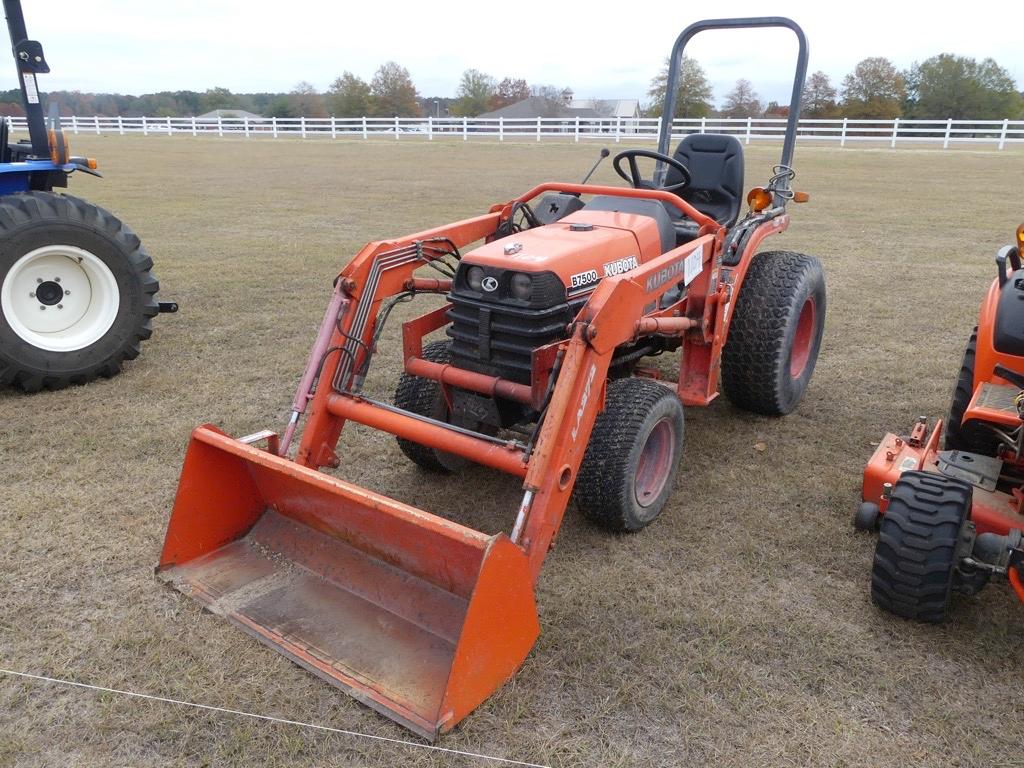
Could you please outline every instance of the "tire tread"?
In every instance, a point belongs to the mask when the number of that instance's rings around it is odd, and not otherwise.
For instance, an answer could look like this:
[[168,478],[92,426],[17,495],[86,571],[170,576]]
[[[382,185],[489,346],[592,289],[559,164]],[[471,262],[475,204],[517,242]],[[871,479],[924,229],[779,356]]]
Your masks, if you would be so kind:
[[160,311],[155,296],[159,290],[159,282],[151,270],[154,263],[135,233],[112,213],[77,197],[49,192],[34,191],[0,196],[0,240],[23,226],[41,221],[76,225],[92,229],[115,241],[139,283],[142,295],[141,307],[133,321],[133,328],[122,345],[110,354],[85,366],[83,370],[65,374],[47,374],[0,351],[0,386],[12,385],[26,392],[34,392],[43,389],[60,389],[72,384],[83,384],[100,377],[109,378],[119,374],[123,362],[138,357],[141,342],[152,336],[152,319]]
[[[440,385],[432,380],[403,373],[400,378],[394,396],[394,404],[400,408],[422,416],[432,416],[435,405],[440,392]],[[451,471],[440,462],[434,449],[400,437],[396,437],[400,449],[411,461],[426,470],[450,475]],[[435,363],[446,364],[451,363],[451,341],[435,341],[424,344],[422,358]]]
[[[721,368],[723,388],[730,401],[736,406],[758,414],[776,416],[790,412],[800,400],[790,403],[779,386],[785,369],[789,364],[787,351],[783,348],[788,325],[791,321],[793,297],[805,282],[823,278],[821,263],[813,257],[791,251],[770,251],[756,254],[751,263],[742,284],[723,351]],[[810,368],[808,379],[816,361],[816,351],[807,364]],[[824,293],[817,311],[825,315]]]
[[972,497],[972,487],[961,481],[928,472],[904,472],[893,488],[886,513],[882,519],[872,567],[871,597],[878,606],[899,616],[928,623],[940,623],[946,620],[954,584],[956,551],[963,522],[969,515]]

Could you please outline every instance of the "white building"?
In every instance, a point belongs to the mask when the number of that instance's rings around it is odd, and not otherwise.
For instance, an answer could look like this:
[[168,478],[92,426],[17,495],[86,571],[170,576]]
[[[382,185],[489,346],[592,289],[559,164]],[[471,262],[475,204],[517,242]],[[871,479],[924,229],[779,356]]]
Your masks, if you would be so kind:
[[574,109],[591,109],[603,118],[620,118],[623,132],[635,132],[639,123],[640,113],[639,101],[635,99],[580,99],[573,97],[568,106]]

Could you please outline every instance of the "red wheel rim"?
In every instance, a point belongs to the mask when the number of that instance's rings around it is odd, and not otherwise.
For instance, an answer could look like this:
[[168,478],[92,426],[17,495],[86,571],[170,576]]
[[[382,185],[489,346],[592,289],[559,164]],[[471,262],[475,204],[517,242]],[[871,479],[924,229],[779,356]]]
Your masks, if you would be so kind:
[[671,470],[675,443],[675,428],[673,422],[666,418],[658,422],[649,434],[638,461],[635,477],[634,490],[636,500],[639,505],[645,507],[650,505],[657,499],[664,488]]
[[816,323],[816,309],[814,299],[810,296],[805,302],[801,310],[790,354],[790,376],[795,379],[800,377],[805,370],[810,357],[813,342]]

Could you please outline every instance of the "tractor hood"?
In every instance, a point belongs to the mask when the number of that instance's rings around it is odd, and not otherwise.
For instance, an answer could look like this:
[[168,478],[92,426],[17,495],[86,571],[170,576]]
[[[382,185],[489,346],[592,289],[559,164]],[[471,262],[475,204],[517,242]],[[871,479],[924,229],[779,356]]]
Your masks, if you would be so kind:
[[623,212],[583,209],[554,223],[522,231],[484,245],[465,254],[462,259],[463,271],[473,265],[480,266],[489,274],[508,271],[533,273],[546,272],[555,274],[569,292],[594,286],[602,277],[620,274],[662,254],[662,241],[657,220],[649,216]]

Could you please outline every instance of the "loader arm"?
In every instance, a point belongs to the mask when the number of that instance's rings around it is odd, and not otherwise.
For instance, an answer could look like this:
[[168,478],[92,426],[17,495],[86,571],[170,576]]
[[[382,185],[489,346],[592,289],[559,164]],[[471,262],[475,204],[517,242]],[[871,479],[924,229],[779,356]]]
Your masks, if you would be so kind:
[[[348,389],[355,383],[358,389],[357,373],[371,352],[375,319],[383,300],[402,291],[417,269],[427,263],[415,244],[444,237],[459,248],[495,234],[501,213],[493,212],[394,240],[372,242],[366,245],[341,272],[335,284],[347,295],[341,315],[330,320],[335,326],[327,348],[336,352],[324,356],[320,363],[319,382],[334,382],[337,388]],[[312,397],[309,417],[298,450],[296,461],[306,467],[338,466],[334,451],[345,420],[331,414],[327,406],[334,387],[319,385]]]
[[[527,553],[534,582],[538,579],[544,559],[559,529],[598,414],[603,408],[608,368],[616,348],[646,332],[684,333],[691,329],[704,344],[701,317],[678,317],[677,306],[645,314],[684,274],[687,257],[700,253],[704,265],[711,259],[714,236],[706,235],[668,252],[628,273],[601,282],[577,319],[572,336],[565,344],[564,357],[545,420],[524,481],[524,495],[511,536]],[[668,321],[659,325],[657,320],[676,321],[673,331]],[[646,319],[654,319],[654,323],[642,323]]]

